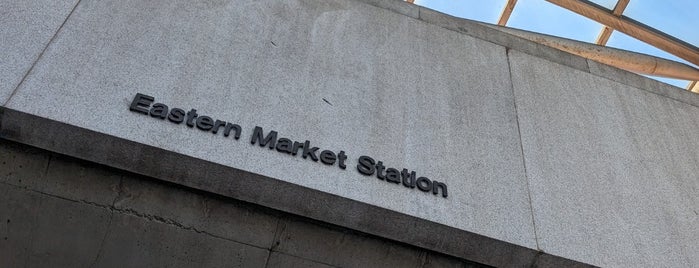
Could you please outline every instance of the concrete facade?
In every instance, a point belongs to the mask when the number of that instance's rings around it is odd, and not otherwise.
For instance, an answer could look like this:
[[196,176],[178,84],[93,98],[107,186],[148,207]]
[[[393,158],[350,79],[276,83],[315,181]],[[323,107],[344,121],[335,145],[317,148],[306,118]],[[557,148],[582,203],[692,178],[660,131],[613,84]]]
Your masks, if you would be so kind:
[[50,41],[55,35],[77,3],[77,0],[62,0],[58,1],[48,0],[40,0],[36,1],[0,1],[0,8],[3,12],[0,31],[0,59],[0,103],[4,104],[10,97],[12,93],[21,82],[25,75],[34,65]]
[[[101,243],[91,265],[112,266],[124,255],[130,264],[187,266],[188,262],[210,266],[231,262],[246,266],[372,265],[411,266],[437,253],[496,267],[620,266],[698,266],[699,228],[698,175],[699,141],[696,137],[699,98],[694,94],[493,30],[480,24],[451,17],[399,1],[381,0],[150,1],[80,1],[75,5],[66,4],[62,19],[47,20],[57,30],[32,34],[28,29],[2,43],[3,49],[32,37],[46,45],[9,53],[22,59],[2,68],[4,102],[0,115],[0,137],[122,170],[84,177],[70,164],[42,169],[47,152],[22,158],[8,169],[36,165],[30,170],[4,175],[7,202],[32,211],[47,209],[49,214],[35,212],[25,221],[40,226],[16,232],[20,238],[43,236],[51,229],[50,219],[88,213],[95,228],[73,242],[82,246]],[[288,229],[304,234],[276,247],[270,243],[280,238],[280,224],[261,216],[239,217],[240,210],[208,215],[209,203],[193,207],[192,189],[319,221],[371,235],[421,248],[420,253],[381,244],[358,247],[346,257],[335,247],[335,256],[317,255],[308,245],[338,246],[337,234],[310,235],[319,226],[290,224]],[[238,140],[129,111],[129,106],[137,92],[153,96],[155,101],[240,125],[242,130]],[[348,155],[346,170],[249,144],[254,126],[277,131],[279,136]],[[359,174],[355,166],[360,155],[368,155],[390,167],[405,168],[448,185],[447,198]],[[41,251],[84,265],[89,261],[70,257],[74,252],[53,251],[50,243],[43,249],[17,243],[10,246],[33,249],[7,259],[42,262]],[[181,185],[151,192],[143,179],[124,180],[118,173],[125,171]],[[172,251],[159,248],[155,239],[164,236],[182,247]],[[37,7],[16,7],[16,18]],[[385,249],[395,260],[370,255]],[[137,203],[122,195],[125,188],[140,199]],[[198,243],[206,244],[197,251],[186,251]],[[15,218],[14,205],[3,207]],[[141,255],[159,249],[152,259]],[[150,217],[164,226],[143,222]],[[123,244],[143,240],[125,250]],[[2,25],[21,24],[19,18]]]
[[0,209],[3,227],[0,236],[0,267],[192,267],[377,267],[387,265],[397,267],[487,267],[434,252],[360,233],[224,197],[165,183],[149,178],[15,143],[1,140],[0,145],[0,199],[3,205]]
[[[536,222],[539,246],[546,252],[568,256],[581,255],[578,245],[585,245],[596,257],[595,262],[613,266],[660,266],[691,267],[699,262],[694,252],[698,249],[695,241],[699,238],[696,207],[699,167],[698,140],[691,135],[699,125],[699,108],[575,70],[562,69],[557,65],[513,51],[510,56],[525,158]],[[610,256],[604,252],[619,252]]]

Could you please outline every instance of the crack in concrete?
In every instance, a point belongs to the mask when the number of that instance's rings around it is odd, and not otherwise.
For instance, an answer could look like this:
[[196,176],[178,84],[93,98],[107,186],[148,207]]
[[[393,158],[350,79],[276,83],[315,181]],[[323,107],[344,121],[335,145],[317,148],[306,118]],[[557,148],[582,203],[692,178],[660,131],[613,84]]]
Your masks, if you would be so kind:
[[[113,219],[114,217],[114,212],[110,210],[110,216],[109,221],[107,225],[107,229],[100,244],[98,252],[95,258],[91,264],[91,267],[95,267],[98,262],[101,255],[103,251],[104,245],[107,238],[111,232]],[[123,180],[124,176],[120,176],[119,185],[118,183],[117,190],[117,195],[113,200],[111,206],[113,208],[117,200],[121,195],[123,191],[122,192]]]
[[249,246],[260,249],[270,250],[271,248],[262,247],[244,242],[239,241],[224,237],[204,231],[192,226],[188,226],[178,222],[178,221],[160,216],[143,213],[133,209],[127,208],[120,208],[112,205],[102,204],[85,200],[75,200],[40,191],[38,190],[25,188],[4,182],[0,182],[2,184],[26,191],[35,193],[59,199],[88,205],[108,210],[113,213],[118,213],[138,217],[150,221],[177,227],[177,228],[189,231],[193,231],[197,233],[224,240]]
[[419,267],[422,268],[423,268],[430,262],[429,257],[429,253],[428,253],[425,251],[420,251],[420,255],[421,255],[420,259],[420,263]]
[[534,257],[531,264],[528,266],[531,268],[536,268],[538,264],[540,257],[545,253],[542,251],[538,251],[536,255]]
[[179,222],[175,220],[156,215],[149,214],[143,213],[133,209],[129,208],[118,208],[118,207],[100,204],[84,200],[71,200],[73,201],[82,203],[110,210],[110,211],[128,215],[134,216],[154,222],[160,223],[176,227],[183,230],[192,231],[197,233],[232,242],[238,243],[257,248],[262,249],[268,249],[263,247],[239,241],[224,237],[204,231],[192,226],[188,226]]
[[95,267],[98,262],[103,251],[104,245],[107,238],[111,232],[111,228],[114,216],[114,212],[110,212],[110,214],[109,221],[107,225],[107,229],[100,243],[99,249],[97,254],[95,258],[91,264],[91,267]]
[[45,168],[43,174],[42,182],[45,182],[47,180],[48,174],[50,167],[53,154],[49,153],[48,155],[46,167]]
[[277,221],[274,235],[269,247],[268,251],[268,255],[265,261],[265,263],[264,267],[268,267],[269,266],[269,262],[272,254],[279,245],[281,240],[280,236],[283,231],[282,220],[282,218],[278,217],[277,216]]

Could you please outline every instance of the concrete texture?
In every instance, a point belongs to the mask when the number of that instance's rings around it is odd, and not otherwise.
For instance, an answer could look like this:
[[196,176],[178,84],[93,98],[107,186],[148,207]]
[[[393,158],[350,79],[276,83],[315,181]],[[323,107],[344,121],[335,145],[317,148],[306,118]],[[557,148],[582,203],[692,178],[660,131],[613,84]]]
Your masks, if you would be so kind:
[[36,61],[78,1],[79,0],[40,0],[24,1],[0,0],[0,104],[4,104]]
[[133,176],[125,176],[121,186],[121,194],[114,204],[116,208],[128,211],[136,211],[144,215],[155,215],[165,221],[176,222],[184,227],[200,231],[205,229],[207,234],[224,239],[233,240],[263,248],[270,247],[273,243],[278,221],[277,217],[246,208],[231,206],[224,200],[217,198],[206,197],[187,190],[171,187],[164,187],[158,183]]
[[0,201],[2,201],[0,208],[0,215],[2,215],[0,221],[0,254],[0,266],[5,267],[24,267],[30,253],[28,249],[32,247],[30,238],[32,237],[32,228],[30,224],[34,220],[35,214],[33,213],[39,205],[39,200],[35,195],[31,195],[16,193],[12,193],[7,189],[11,187],[3,183],[0,187]]
[[0,161],[0,182],[21,187],[28,187],[35,188],[44,182],[44,174],[48,167],[48,160],[50,156],[42,151],[37,149],[27,149],[24,145],[12,143],[8,143],[0,152],[0,157],[3,161]]
[[56,154],[47,154],[40,150],[13,143],[7,143],[0,153],[0,182],[24,188],[33,189],[51,195],[61,196],[76,200],[73,196],[81,196],[83,201],[104,205],[112,204],[117,197],[121,180],[121,175],[115,175],[113,171],[92,169],[73,161],[66,161],[64,156]]
[[30,189],[24,189],[16,186],[0,183],[0,214],[2,218],[2,238],[0,238],[0,267],[89,267],[98,254],[102,240],[107,231],[110,220],[110,212],[99,208],[45,195]]
[[152,267],[156,266],[175,267],[264,267],[268,256],[268,250],[187,230],[168,224],[150,221],[133,215],[115,214],[109,233],[104,239],[104,244],[100,254],[95,263],[99,267]]
[[[389,210],[263,176],[243,171],[153,147],[133,142],[8,109],[0,109],[0,136],[5,138],[62,152],[119,168],[219,194],[271,208],[337,225],[480,263],[484,263],[497,267],[528,267],[546,254],[530,249]],[[176,221],[154,215],[143,214],[144,217],[166,223],[171,223]],[[555,256],[551,267],[559,267],[570,262]],[[185,228],[196,230],[193,226],[181,225]],[[163,189],[165,193],[173,189]]]
[[[282,221],[280,225],[279,239],[280,243],[275,249],[288,254],[314,260],[336,266],[349,267],[366,267],[380,262],[384,267],[420,267],[422,257],[422,253],[418,250],[365,237],[349,235],[339,231],[328,229],[320,231],[314,225],[296,221]],[[360,260],[356,256],[363,256]]]
[[[13,153],[0,155],[0,161],[11,159],[35,159],[48,165],[41,175],[46,180],[55,182],[46,186],[19,186],[0,181],[0,267],[150,267],[154,266],[249,267],[384,267],[388,264],[399,264],[403,267],[430,267],[434,264],[448,264],[454,267],[481,267],[485,266],[411,246],[272,210],[258,206],[167,183],[14,143],[0,140],[0,151]],[[117,198],[109,205],[87,201],[97,194],[111,195],[112,190],[99,186],[111,183],[111,177],[122,177]],[[92,191],[64,192],[61,186],[74,182],[76,178],[88,177],[81,186]],[[31,170],[21,169],[17,172],[32,176]],[[110,174],[113,176],[86,176],[86,174]],[[21,163],[13,162],[4,167],[17,167]],[[75,167],[80,167],[81,172],[75,172]],[[269,222],[274,223],[270,231]]]
[[517,107],[539,247],[546,252],[605,267],[692,267],[698,265],[699,235],[699,184],[697,180],[699,156],[699,138],[695,135],[699,124],[699,108],[688,104],[520,53],[511,50],[510,57],[512,77],[517,99]]
[[588,65],[586,59],[543,45],[520,38],[509,34],[505,34],[480,22],[463,19],[447,15],[424,7],[420,7],[419,15],[419,19],[426,22],[440,27],[483,40],[505,47],[515,49],[522,52],[539,57],[545,58],[564,65],[584,71],[588,71]]
[[122,186],[122,176],[109,169],[96,169],[82,163],[76,162],[61,155],[53,154],[49,159],[44,180],[36,189],[47,194],[59,196],[73,200],[79,200],[86,202],[102,205],[112,205],[123,191]]
[[270,256],[268,264],[268,267],[277,267],[300,268],[324,268],[335,267],[329,265],[320,263],[305,259],[277,252],[273,252]]
[[588,62],[590,73],[633,87],[646,90],[652,93],[670,98],[671,99],[691,105],[695,106],[699,106],[699,95],[690,91],[678,88],[674,86],[633,73],[592,61],[588,59]]
[[[39,116],[289,182],[533,249],[536,247],[507,66],[504,48],[379,8],[350,0],[318,1],[284,1],[228,2],[154,1],[85,1],[80,3],[67,23],[7,107]],[[128,111],[128,105],[137,92],[149,94],[172,107],[197,108],[200,113],[240,124],[243,128],[242,139],[237,141],[162,121]],[[251,146],[248,140],[255,125],[295,140],[309,140],[317,146],[337,151],[345,150],[349,156],[347,171]],[[451,193],[447,199],[360,175],[354,168],[357,158],[365,153],[391,166],[415,170],[421,175],[447,183]]]
[[[86,266],[90,257],[72,258],[72,252],[48,252],[63,238],[72,246],[102,249],[88,262],[108,266],[120,261],[177,265],[219,265],[218,260],[243,266],[286,264],[290,266],[359,266],[379,262],[411,267],[462,265],[460,260],[407,246],[403,243],[499,267],[588,267],[584,263],[613,267],[696,266],[699,239],[697,185],[699,143],[696,132],[699,97],[673,87],[504,34],[480,24],[447,16],[397,0],[173,1],[102,1],[82,0],[0,114],[0,138],[9,139],[189,187],[157,183],[109,168],[93,170],[86,164],[58,154],[51,155],[12,145],[1,151],[0,183],[6,196],[0,211],[25,224],[10,235],[10,220],[6,229],[7,244],[0,244],[9,266],[57,262],[69,266]],[[238,141],[127,111],[136,92],[154,95],[157,101],[242,125],[243,133]],[[252,127],[278,131],[280,136],[311,143],[324,149],[348,152],[347,171],[249,145]],[[421,175],[449,184],[450,196],[446,199],[359,175],[354,168],[358,156],[366,154],[392,167],[414,169]],[[48,226],[44,217],[26,215],[47,208],[67,213],[55,216],[68,223],[77,212],[95,225],[84,236],[68,237],[75,226]],[[270,208],[394,240],[345,234],[354,232],[304,221]],[[44,247],[25,238],[63,231]],[[168,242],[197,250],[162,248],[156,239],[170,235]],[[231,200],[212,193],[256,204],[230,207]],[[339,251],[341,247],[364,258],[351,258]],[[104,243],[96,245],[93,238],[103,233]],[[14,15],[26,9],[10,8]]]

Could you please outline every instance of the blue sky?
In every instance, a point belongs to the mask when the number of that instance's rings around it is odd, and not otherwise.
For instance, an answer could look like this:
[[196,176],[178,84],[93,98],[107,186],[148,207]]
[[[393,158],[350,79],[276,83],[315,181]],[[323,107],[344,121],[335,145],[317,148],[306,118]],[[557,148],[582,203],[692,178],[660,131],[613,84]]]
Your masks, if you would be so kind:
[[[594,42],[603,25],[543,0],[518,0],[507,26],[574,39],[587,42]],[[698,25],[694,19],[699,12],[699,0],[631,0],[623,14],[624,15],[676,37],[695,46],[699,46],[699,29],[691,25]],[[459,17],[491,23],[496,23],[507,0],[416,0],[415,3],[445,13]],[[685,63],[695,66],[683,60],[619,32],[614,31],[609,40],[607,46],[640,52]],[[662,78],[650,77],[682,88],[687,86],[688,81]],[[616,0],[593,0],[591,1],[609,9],[614,7]]]

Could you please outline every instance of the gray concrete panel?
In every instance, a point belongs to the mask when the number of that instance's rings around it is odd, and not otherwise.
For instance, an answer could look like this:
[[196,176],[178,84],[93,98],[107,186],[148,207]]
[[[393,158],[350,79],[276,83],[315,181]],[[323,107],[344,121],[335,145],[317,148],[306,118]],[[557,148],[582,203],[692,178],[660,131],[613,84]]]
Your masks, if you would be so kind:
[[1,203],[0,210],[4,234],[0,243],[0,266],[5,267],[90,267],[97,256],[103,239],[107,231],[110,220],[110,211],[86,204],[49,196],[15,186],[0,183],[0,199]]
[[115,202],[114,207],[120,210],[133,211],[140,214],[158,217],[164,221],[169,221],[180,225],[184,228],[188,228],[214,236],[264,248],[268,248],[272,246],[278,221],[277,217],[247,208],[233,205],[223,200],[197,194],[187,190],[170,187],[154,182],[149,179],[141,177],[126,176],[122,184],[120,196]]
[[424,258],[422,263],[420,267],[423,268],[475,268],[482,267],[481,265],[464,262],[463,260],[458,259],[433,253],[424,254]]
[[108,210],[76,202],[63,200],[56,198],[44,197],[36,213],[36,221],[33,225],[32,244],[31,252],[26,267],[90,267],[97,256],[102,242],[108,230],[111,212]]
[[[143,176],[126,176],[121,185],[116,206],[106,206],[96,202],[84,201],[100,193],[108,195],[111,190],[104,189],[100,180],[110,181],[108,176],[88,176],[96,174],[113,174],[120,177],[126,172],[19,144],[0,140],[0,150],[9,150],[25,158],[39,158],[51,155],[51,171],[46,174],[46,179],[59,184],[74,185],[75,178],[66,175],[76,173],[95,179],[83,180],[79,187],[92,190],[55,191],[50,194],[25,186],[16,186],[5,183],[0,183],[0,218],[4,225],[0,233],[0,266],[5,267],[21,267],[32,258],[37,260],[28,266],[75,267],[123,266],[122,260],[115,258],[100,261],[100,266],[95,265],[99,259],[111,254],[111,248],[102,247],[106,242],[93,245],[92,256],[87,256],[84,245],[65,247],[63,245],[76,243],[76,237],[95,236],[100,241],[108,239],[106,235],[119,236],[122,230],[113,228],[111,223],[97,224],[104,219],[104,212],[121,216],[135,217],[145,221],[170,226],[163,231],[163,237],[175,234],[174,241],[183,241],[190,236],[180,235],[184,231],[254,246],[261,245],[265,248],[278,248],[280,243],[272,243],[269,232],[263,228],[250,228],[249,223],[255,222],[264,227],[265,221],[260,215],[276,219],[282,217],[287,222],[296,222],[305,228],[294,228],[293,234],[283,231],[288,223],[274,227],[271,232],[281,239],[290,240],[318,253],[311,255],[326,259],[333,254],[344,257],[335,258],[341,268],[356,263],[380,267],[385,263],[393,263],[383,259],[402,258],[402,254],[378,256],[375,250],[377,245],[420,256],[423,267],[462,267],[464,260],[356,232],[257,206],[168,183],[159,182]],[[270,252],[266,267],[328,267],[320,262],[278,252]],[[344,243],[338,247],[325,247],[325,243],[307,244],[323,236],[329,239],[337,238],[337,234],[342,234]],[[141,249],[157,261],[162,250],[159,246],[149,247],[144,245]],[[82,222],[72,220],[76,210]],[[30,257],[34,251],[45,252],[37,257]],[[31,246],[43,242],[43,238],[53,241],[38,246]],[[201,218],[191,226],[189,220],[197,217]],[[352,248],[352,252],[345,252],[344,247]],[[465,267],[484,267],[469,264]],[[93,231],[103,232],[101,236]],[[67,258],[74,261],[60,261]],[[10,166],[20,164],[12,162]],[[217,230],[222,226],[226,230]],[[357,250],[365,246],[366,250]],[[85,221],[88,226],[83,229]]]
[[49,156],[40,150],[4,141],[0,141],[3,150],[0,150],[0,183],[35,189],[44,183],[45,173],[47,169],[49,160]]
[[60,196],[69,200],[90,202],[106,206],[111,205],[118,194],[121,175],[95,168],[91,165],[86,165],[70,160],[66,160],[64,156],[47,154],[37,149],[6,141],[0,140],[3,150],[0,150],[0,182],[25,188],[51,195]]
[[110,231],[104,240],[104,244],[99,257],[95,263],[95,267],[264,267],[268,254],[268,250],[195,232],[191,230],[186,230],[179,227],[127,214],[115,213],[110,227]]
[[271,268],[275,267],[296,268],[325,268],[336,267],[333,266],[293,256],[277,252],[272,252],[269,258],[268,262],[266,266]]
[[697,179],[699,156],[699,108],[695,106],[517,52],[511,51],[510,58],[520,126],[539,246],[545,252],[604,267],[693,267],[699,265],[699,184]]
[[399,0],[357,0],[357,2],[367,3],[371,5],[389,10],[409,17],[419,19],[420,14],[421,6],[409,3],[405,1]]
[[498,267],[528,267],[536,261],[537,256],[547,255],[534,250],[415,217],[282,181],[164,150],[46,119],[8,109],[0,109],[0,137],[52,150],[106,164],[122,169],[212,192],[245,201],[341,226],[469,260]]
[[28,194],[17,187],[3,182],[0,185],[0,217],[0,267],[24,267],[30,255],[30,250],[33,244],[31,239],[33,232],[32,226],[35,221],[36,213],[40,200],[36,195]]
[[358,236],[327,228],[320,228],[308,223],[292,220],[286,220],[281,222],[279,229],[278,243],[273,249],[280,252],[309,259],[336,266],[349,267],[421,267],[424,252],[404,246],[384,242],[374,238]]
[[26,1],[0,0],[0,106],[6,102],[15,88],[19,85],[25,75],[31,68],[76,4],[79,0],[38,0]]
[[[25,83],[10,102],[9,107],[39,116],[289,182],[530,248],[536,248],[504,48],[382,9],[352,1],[289,1],[223,2],[197,1],[83,1]],[[147,93],[174,107],[199,109],[200,113],[240,124],[243,128],[242,139],[237,141],[130,112],[126,109],[136,92]],[[308,139],[317,146],[334,150],[345,150],[350,157],[347,171],[251,146],[248,140],[254,125],[279,131],[281,136],[299,140]],[[420,175],[448,183],[451,195],[446,199],[360,175],[354,168],[356,158],[363,154],[369,155],[391,166],[416,170]]]
[[74,159],[56,154],[52,154],[46,172],[45,178],[42,184],[37,185],[36,189],[44,193],[72,200],[90,203],[94,203],[103,206],[111,206],[121,191],[120,186],[122,175],[118,172],[104,168],[97,168],[94,164],[83,162],[79,162]]
[[425,7],[420,7],[419,16],[420,20],[424,21],[437,26],[494,43],[508,48],[515,49],[522,52],[539,57],[545,58],[558,63],[584,71],[588,71],[588,67],[586,59],[571,54],[557,49],[530,41],[519,37],[504,33],[488,26],[484,23],[471,20],[454,17]]

